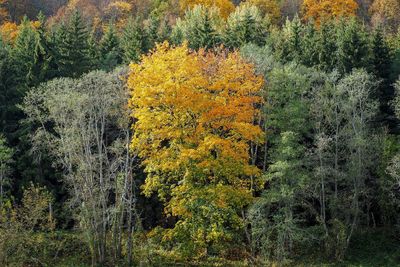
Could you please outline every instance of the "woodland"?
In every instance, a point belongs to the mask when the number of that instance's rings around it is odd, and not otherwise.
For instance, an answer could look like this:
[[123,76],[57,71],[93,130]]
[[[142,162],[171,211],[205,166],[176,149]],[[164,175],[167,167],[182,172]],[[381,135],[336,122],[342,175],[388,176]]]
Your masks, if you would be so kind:
[[372,266],[400,266],[400,0],[51,0],[0,0],[0,266],[78,266]]

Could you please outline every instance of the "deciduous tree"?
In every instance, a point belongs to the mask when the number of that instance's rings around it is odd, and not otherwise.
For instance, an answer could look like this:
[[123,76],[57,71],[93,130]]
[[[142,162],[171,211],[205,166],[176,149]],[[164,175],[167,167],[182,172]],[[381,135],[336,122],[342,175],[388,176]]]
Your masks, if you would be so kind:
[[144,57],[141,64],[131,65],[131,74],[127,84],[132,92],[132,99],[130,104],[132,115],[136,120],[131,148],[138,151],[143,160],[147,177],[142,191],[149,197],[155,191],[165,203],[165,213],[178,217],[178,221],[172,230],[167,231],[166,238],[173,238],[176,242],[184,244],[182,250],[187,252],[192,256],[201,256],[212,252],[217,253],[223,250],[229,240],[240,239],[243,222],[239,212],[252,201],[251,184],[257,184],[253,178],[259,175],[259,170],[254,166],[249,165],[249,141],[260,142],[262,138],[261,129],[253,124],[258,112],[255,108],[261,100],[258,95],[263,83],[262,78],[254,74],[253,66],[245,62],[237,52],[226,54],[219,54],[200,52],[190,52],[186,45],[174,48],[169,47],[168,43],[163,43],[150,55]]

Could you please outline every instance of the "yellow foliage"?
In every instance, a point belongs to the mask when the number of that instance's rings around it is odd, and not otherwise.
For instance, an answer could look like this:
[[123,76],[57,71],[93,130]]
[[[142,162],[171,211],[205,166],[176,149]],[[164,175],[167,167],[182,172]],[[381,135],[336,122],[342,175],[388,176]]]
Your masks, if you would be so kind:
[[126,22],[128,18],[131,14],[133,9],[133,4],[125,1],[114,1],[116,2],[112,2],[104,9],[104,13],[110,18],[116,20],[115,23],[118,29],[120,29],[125,26]]
[[185,12],[187,8],[192,8],[197,5],[202,5],[208,7],[217,7],[219,10],[222,17],[226,18],[228,17],[230,13],[234,11],[235,7],[231,1],[229,0],[180,0],[180,7],[182,12]]
[[263,16],[267,15],[273,23],[278,23],[281,17],[281,11],[278,3],[277,0],[248,0],[244,2],[241,3],[243,4],[248,3],[248,4],[256,6],[260,11]]
[[2,38],[5,42],[14,43],[18,35],[19,29],[18,31],[18,27],[15,23],[11,22],[6,22],[0,26],[0,33]]
[[[169,200],[166,206],[166,213],[181,218],[180,226],[185,228],[193,216],[197,216],[192,205],[201,198],[212,207],[220,211],[221,220],[226,220],[225,215],[230,210],[236,210],[250,203],[252,197],[249,184],[249,176],[258,176],[260,172],[256,167],[249,164],[249,142],[262,142],[262,130],[253,123],[259,111],[254,107],[261,103],[260,91],[263,86],[263,78],[255,74],[253,65],[244,61],[237,52],[230,53],[194,52],[190,51],[186,44],[173,48],[166,42],[157,46],[151,54],[143,57],[141,64],[132,64],[128,83],[132,96],[129,104],[135,121],[133,138],[131,146],[132,150],[138,151],[144,163],[148,175],[143,190],[148,196],[157,191],[163,201]],[[230,218],[232,224],[239,225],[240,218]],[[214,233],[214,238],[218,237],[220,233]]]
[[332,18],[347,17],[355,16],[358,8],[358,3],[354,0],[304,0],[302,7],[304,19],[308,20],[313,18],[317,25],[323,20]]

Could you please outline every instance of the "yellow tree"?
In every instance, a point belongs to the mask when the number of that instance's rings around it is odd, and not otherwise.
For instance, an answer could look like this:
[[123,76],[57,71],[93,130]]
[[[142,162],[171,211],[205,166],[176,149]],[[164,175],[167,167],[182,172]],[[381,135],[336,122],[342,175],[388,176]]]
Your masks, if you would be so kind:
[[249,143],[262,141],[262,130],[253,123],[258,113],[256,106],[262,102],[259,94],[263,84],[263,78],[255,75],[253,65],[245,62],[237,52],[229,53],[191,52],[186,44],[172,49],[167,42],[158,46],[150,55],[144,56],[141,64],[132,64],[128,85],[132,93],[130,104],[135,121],[133,138],[131,146],[132,150],[139,151],[147,176],[143,189],[144,194],[150,196],[154,191],[165,204],[165,213],[180,218],[174,229],[166,231],[165,238],[173,238],[178,242],[183,242],[188,253],[192,255],[205,255],[209,249],[219,250],[223,248],[224,242],[239,238],[243,225],[239,212],[253,200],[250,188],[251,178],[259,175],[259,169],[249,164]]
[[19,32],[18,27],[18,25],[12,22],[4,22],[0,27],[0,35],[3,41],[7,42],[8,43],[14,43],[17,37]]
[[318,24],[323,20],[332,18],[347,17],[355,16],[358,8],[358,3],[354,0],[304,0],[302,7],[303,15],[304,19],[308,20],[313,19]]
[[208,7],[217,7],[220,11],[221,16],[225,18],[227,18],[231,12],[233,12],[235,8],[234,4],[229,0],[180,0],[180,7],[182,12],[185,12],[187,8],[192,8],[197,5],[202,5]]
[[263,16],[267,15],[270,18],[271,22],[276,23],[280,20],[281,16],[281,11],[278,3],[277,0],[248,0],[244,2],[241,3],[248,3],[257,7],[260,11]]

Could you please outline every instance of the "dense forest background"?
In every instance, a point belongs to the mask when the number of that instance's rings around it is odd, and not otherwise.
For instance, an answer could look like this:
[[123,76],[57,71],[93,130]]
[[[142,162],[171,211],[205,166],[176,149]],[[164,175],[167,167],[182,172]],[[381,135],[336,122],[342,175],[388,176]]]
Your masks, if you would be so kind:
[[323,266],[400,266],[400,0],[394,0],[130,0],[0,0],[0,266]]

